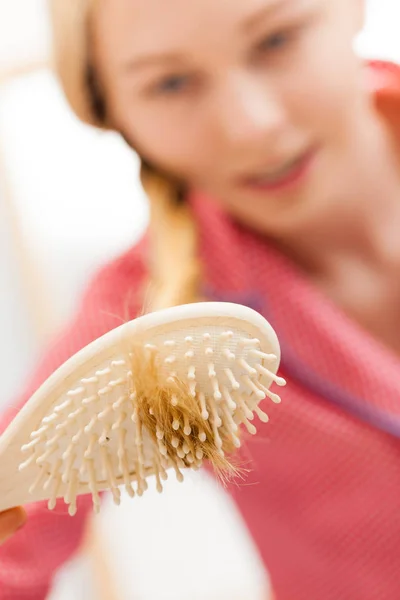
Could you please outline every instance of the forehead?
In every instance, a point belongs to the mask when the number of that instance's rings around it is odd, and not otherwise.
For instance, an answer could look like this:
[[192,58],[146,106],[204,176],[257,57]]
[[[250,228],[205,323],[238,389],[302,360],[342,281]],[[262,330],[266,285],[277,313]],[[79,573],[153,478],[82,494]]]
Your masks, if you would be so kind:
[[102,42],[112,44],[114,48],[120,48],[122,44],[126,44],[131,52],[138,48],[142,51],[147,49],[152,50],[158,45],[179,45],[201,39],[207,41],[214,36],[232,35],[248,19],[259,12],[265,12],[264,19],[268,19],[269,14],[272,18],[280,13],[288,13],[300,6],[309,3],[314,0],[98,0],[94,20]]

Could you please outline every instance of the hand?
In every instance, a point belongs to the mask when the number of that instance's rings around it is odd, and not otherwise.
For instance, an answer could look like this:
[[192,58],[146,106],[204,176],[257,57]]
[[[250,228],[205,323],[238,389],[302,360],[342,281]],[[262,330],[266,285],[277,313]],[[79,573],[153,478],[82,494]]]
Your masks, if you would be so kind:
[[0,513],[0,545],[6,541],[23,526],[26,520],[26,514],[23,508],[19,507],[14,509],[8,510]]

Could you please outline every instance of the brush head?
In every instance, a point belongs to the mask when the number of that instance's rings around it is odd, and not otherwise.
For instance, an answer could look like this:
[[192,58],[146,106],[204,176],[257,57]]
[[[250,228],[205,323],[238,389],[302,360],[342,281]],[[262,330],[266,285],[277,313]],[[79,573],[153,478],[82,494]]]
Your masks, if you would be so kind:
[[241,444],[241,426],[253,435],[257,431],[252,422],[257,415],[264,423],[269,419],[258,405],[267,396],[274,402],[280,402],[279,396],[269,390],[272,383],[284,385],[284,380],[276,375],[280,357],[278,340],[271,326],[256,312],[245,307],[226,303],[201,303],[172,308],[147,315],[126,324],[100,338],[79,352],[54,373],[19,413],[0,440],[0,509],[48,498],[50,510],[55,507],[58,498],[63,497],[72,516],[76,513],[76,501],[79,494],[91,493],[95,512],[100,508],[99,491],[110,489],[116,503],[120,503],[120,486],[124,485],[130,496],[141,495],[147,488],[147,476],[155,475],[159,492],[171,468],[179,480],[183,479],[182,469],[199,469],[204,460],[210,461],[221,476],[229,475],[235,472],[229,457]]

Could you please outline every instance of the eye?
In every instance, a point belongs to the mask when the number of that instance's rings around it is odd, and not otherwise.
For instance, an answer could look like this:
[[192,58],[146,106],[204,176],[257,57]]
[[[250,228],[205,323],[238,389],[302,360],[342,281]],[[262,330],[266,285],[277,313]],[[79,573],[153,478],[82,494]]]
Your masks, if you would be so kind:
[[176,95],[184,91],[190,87],[191,82],[189,77],[185,76],[176,75],[172,75],[162,79],[152,87],[155,94]]
[[286,47],[291,40],[292,36],[289,32],[283,31],[281,32],[277,32],[273,34],[266,36],[258,45],[257,49],[261,52],[272,52],[280,49]]

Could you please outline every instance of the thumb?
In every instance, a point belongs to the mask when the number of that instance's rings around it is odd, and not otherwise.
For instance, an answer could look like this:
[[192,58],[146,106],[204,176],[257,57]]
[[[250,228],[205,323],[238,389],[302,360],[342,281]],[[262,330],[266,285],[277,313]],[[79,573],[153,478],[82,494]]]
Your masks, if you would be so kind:
[[23,508],[20,507],[9,510],[0,513],[0,544],[4,543],[7,540],[17,531],[25,524],[26,518],[26,514]]

